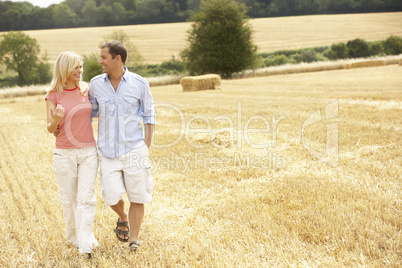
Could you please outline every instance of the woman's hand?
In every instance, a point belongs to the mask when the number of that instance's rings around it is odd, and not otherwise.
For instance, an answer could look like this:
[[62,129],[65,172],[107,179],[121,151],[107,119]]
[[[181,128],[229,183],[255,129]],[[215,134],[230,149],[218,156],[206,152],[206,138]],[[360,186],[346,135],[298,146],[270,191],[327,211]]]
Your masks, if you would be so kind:
[[58,124],[62,119],[64,115],[65,110],[64,107],[59,104],[58,104],[53,112],[53,110],[51,110],[51,114],[53,119],[53,123],[54,122]]
[[47,101],[47,130],[51,133],[59,132],[59,128],[58,126],[61,120],[63,119],[65,111],[64,107],[59,104],[55,107],[53,103],[48,100]]

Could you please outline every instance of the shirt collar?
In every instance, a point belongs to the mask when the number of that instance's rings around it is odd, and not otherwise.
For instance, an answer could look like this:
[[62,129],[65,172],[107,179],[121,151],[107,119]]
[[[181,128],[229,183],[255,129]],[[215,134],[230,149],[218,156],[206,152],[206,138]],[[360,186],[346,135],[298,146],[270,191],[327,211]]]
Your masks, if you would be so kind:
[[129,77],[128,72],[129,74],[129,71],[127,67],[124,67],[125,72],[122,78],[123,79],[126,81],[128,81]]
[[[125,72],[122,77],[123,80],[128,81],[129,77],[128,73],[129,71],[127,67],[124,67]],[[103,79],[105,83],[108,79],[109,80],[108,74],[105,73],[103,78]]]

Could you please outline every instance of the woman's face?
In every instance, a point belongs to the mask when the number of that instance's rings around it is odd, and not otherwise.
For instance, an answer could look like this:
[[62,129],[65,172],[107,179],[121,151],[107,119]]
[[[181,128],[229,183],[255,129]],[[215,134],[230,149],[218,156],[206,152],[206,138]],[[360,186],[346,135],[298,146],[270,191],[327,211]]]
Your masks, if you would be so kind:
[[75,68],[75,69],[68,78],[68,81],[75,82],[79,82],[81,79],[81,75],[83,71],[81,63],[81,61],[80,60],[78,64]]

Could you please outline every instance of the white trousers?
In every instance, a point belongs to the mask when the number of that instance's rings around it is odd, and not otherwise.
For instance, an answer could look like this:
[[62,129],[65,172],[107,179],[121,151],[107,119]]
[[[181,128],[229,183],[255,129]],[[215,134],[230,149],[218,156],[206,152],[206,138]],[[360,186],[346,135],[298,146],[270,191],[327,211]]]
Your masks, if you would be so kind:
[[72,149],[60,149],[56,148],[53,156],[54,164],[54,170],[59,189],[60,201],[63,211],[65,223],[66,239],[79,249],[79,253],[91,253],[94,248],[99,245],[93,234],[93,225],[95,217],[96,202],[95,191],[95,184],[97,175],[98,163],[98,159],[96,147]]

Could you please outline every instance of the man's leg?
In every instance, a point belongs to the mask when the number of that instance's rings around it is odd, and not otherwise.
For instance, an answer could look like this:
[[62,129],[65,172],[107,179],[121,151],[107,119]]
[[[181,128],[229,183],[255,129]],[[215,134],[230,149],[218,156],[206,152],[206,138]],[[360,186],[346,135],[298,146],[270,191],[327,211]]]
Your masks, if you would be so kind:
[[[128,221],[128,216],[125,211],[124,208],[124,201],[121,199],[116,205],[110,206],[119,216],[120,222],[123,222]],[[127,231],[128,229],[128,228],[124,226],[121,226],[117,228],[120,229],[123,231]],[[119,237],[123,239],[128,239],[129,237],[122,235],[118,234]],[[131,223],[131,221],[129,222]],[[131,224],[130,225],[131,228]]]
[[130,238],[129,242],[134,241],[138,241],[138,238],[144,214],[144,204],[131,203],[130,206],[129,212],[130,232]]
[[[112,159],[104,157],[101,152],[99,152],[100,168],[100,182],[104,201],[118,214],[120,222],[124,222],[128,221],[128,216],[124,209],[124,201],[121,199],[126,191],[123,180],[122,167],[121,161],[117,158]],[[128,231],[128,228],[125,226],[119,226],[118,229],[122,231]],[[117,234],[119,238],[124,239],[128,239],[128,236]]]
[[130,202],[129,214],[130,230],[130,235],[129,242],[131,251],[135,251],[139,247],[138,239],[140,230],[144,215],[144,204],[151,202],[152,200],[153,180],[151,174],[151,167],[149,166],[148,153],[148,147],[143,143],[132,149],[128,158],[131,161],[126,161],[124,171],[125,184],[128,198]]

